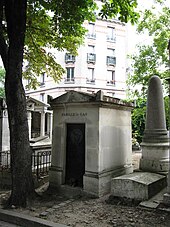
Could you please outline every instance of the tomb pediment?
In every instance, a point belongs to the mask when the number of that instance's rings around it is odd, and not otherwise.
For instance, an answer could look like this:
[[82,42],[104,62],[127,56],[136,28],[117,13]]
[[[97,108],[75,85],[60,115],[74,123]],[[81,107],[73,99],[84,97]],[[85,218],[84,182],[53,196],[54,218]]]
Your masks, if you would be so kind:
[[51,100],[50,104],[52,107],[57,105],[71,103],[88,103],[92,102],[92,103],[96,102],[97,103],[101,103],[104,105],[121,106],[133,108],[133,103],[129,103],[124,101],[117,98],[109,97],[110,96],[105,96],[101,90],[100,89],[97,93],[91,94],[82,92],[74,91],[72,90],[56,98]]
[[43,102],[38,100],[31,97],[29,97],[26,99],[27,109],[27,110],[32,111],[41,111],[47,109],[48,106],[49,108],[49,105]]
[[74,91],[70,91],[52,100],[50,104],[53,106],[53,105],[63,103],[61,104],[66,103],[71,103],[84,102],[88,102],[95,101],[95,97],[97,97],[93,94],[91,94],[80,92]]

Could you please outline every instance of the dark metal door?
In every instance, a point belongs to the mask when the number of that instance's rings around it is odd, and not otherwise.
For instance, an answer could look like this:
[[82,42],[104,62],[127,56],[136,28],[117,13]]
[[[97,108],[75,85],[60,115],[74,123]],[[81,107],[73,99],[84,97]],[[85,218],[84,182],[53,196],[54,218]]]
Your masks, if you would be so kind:
[[76,187],[83,187],[83,176],[85,172],[85,124],[67,124],[67,133],[66,160],[66,184]]

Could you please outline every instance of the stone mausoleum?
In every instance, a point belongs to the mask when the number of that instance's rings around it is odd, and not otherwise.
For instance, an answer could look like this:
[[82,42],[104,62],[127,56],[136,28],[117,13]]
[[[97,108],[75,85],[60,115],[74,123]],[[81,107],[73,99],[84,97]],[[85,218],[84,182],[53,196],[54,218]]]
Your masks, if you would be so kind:
[[53,110],[53,125],[52,148],[52,165],[50,171],[50,186],[60,188],[64,185],[68,185],[80,188],[85,192],[95,196],[101,196],[111,191],[111,178],[133,172],[132,163],[131,125],[131,115],[132,103],[126,103],[118,99],[106,96],[100,91],[95,94],[90,94],[73,91],[70,91],[51,101],[51,106]]

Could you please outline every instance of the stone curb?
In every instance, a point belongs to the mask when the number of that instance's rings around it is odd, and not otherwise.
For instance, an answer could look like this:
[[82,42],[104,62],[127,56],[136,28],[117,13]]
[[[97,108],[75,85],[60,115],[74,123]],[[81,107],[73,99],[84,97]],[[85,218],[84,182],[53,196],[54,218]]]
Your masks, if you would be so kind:
[[6,210],[0,209],[0,220],[15,224],[24,227],[30,227],[28,226],[37,227],[68,227],[65,225],[56,223],[44,220],[43,219],[30,216],[15,212],[16,211]]

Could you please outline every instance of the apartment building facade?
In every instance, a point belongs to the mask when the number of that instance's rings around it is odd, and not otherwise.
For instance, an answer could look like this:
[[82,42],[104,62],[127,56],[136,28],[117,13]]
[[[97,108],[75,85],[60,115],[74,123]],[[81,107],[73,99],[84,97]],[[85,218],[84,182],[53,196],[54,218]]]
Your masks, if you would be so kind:
[[[89,23],[85,20],[84,25],[88,31],[83,44],[78,50],[78,55],[74,56],[66,52],[54,52],[58,63],[65,69],[65,73],[60,81],[56,82],[48,75],[43,74],[40,79],[40,86],[36,90],[30,89],[31,90],[26,89],[26,95],[47,103],[49,95],[55,98],[71,90],[80,91],[90,93],[95,93],[101,89],[105,95],[122,99],[125,98],[126,94],[125,90],[126,88],[126,64],[127,46],[126,25],[117,20],[105,20],[97,19],[95,23]],[[25,81],[25,85],[28,83]]]

